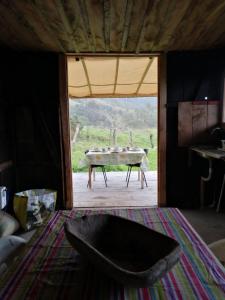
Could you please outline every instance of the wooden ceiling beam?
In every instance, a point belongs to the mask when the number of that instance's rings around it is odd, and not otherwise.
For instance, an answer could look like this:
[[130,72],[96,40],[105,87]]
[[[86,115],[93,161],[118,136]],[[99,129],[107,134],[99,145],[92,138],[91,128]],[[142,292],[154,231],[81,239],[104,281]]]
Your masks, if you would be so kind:
[[[57,8],[54,0],[50,1],[39,1],[36,0],[32,1],[36,11],[38,11],[44,24],[46,24],[47,29],[52,39],[56,40],[55,41],[58,45],[58,51],[56,52],[65,52],[69,50],[66,49],[70,49],[69,51],[74,51],[75,53],[74,47],[69,47],[68,36],[67,32],[66,31],[63,27],[64,25],[61,18]],[[51,11],[51,14],[49,14],[49,11]]]
[[[224,1],[222,0],[218,0],[216,5],[211,0],[207,0],[203,1],[201,7],[200,7],[198,2],[192,0],[187,10],[185,15],[182,19],[182,21],[177,28],[177,32],[175,29],[176,38],[171,45],[173,47],[178,45],[181,50],[187,47],[191,47],[193,49],[197,49],[201,48],[200,43],[201,45],[201,35],[207,32],[208,39],[212,36],[209,34],[212,27],[213,29],[212,35],[216,34],[215,25],[217,21],[217,8],[220,12],[222,7],[224,7]],[[184,41],[180,37],[185,33],[186,37]],[[221,7],[221,2],[223,2],[223,4]],[[178,10],[178,15],[180,14]],[[207,38],[206,41],[208,43]]]
[[81,0],[78,0],[78,1],[80,12],[81,19],[83,24],[83,28],[85,32],[90,51],[95,52],[96,52],[96,46],[95,37],[93,32],[91,29],[90,23],[89,20],[88,13],[85,1]]
[[23,15],[19,14],[11,2],[1,2],[0,0],[0,10],[1,20],[3,24],[5,24],[6,27],[9,32],[9,34],[13,40],[17,41],[18,44],[20,49],[24,49],[24,44],[29,44],[30,48],[33,49],[38,50],[42,50],[44,49],[44,45],[30,26],[25,19]]
[[20,5],[20,2],[16,1],[14,4],[16,8],[20,13],[24,15],[25,18],[31,27],[38,37],[43,43],[45,45],[52,51],[56,51],[60,50],[62,52],[66,51],[65,50],[65,49],[62,45],[57,38],[53,38],[54,36],[54,32],[48,27],[45,19],[42,14],[40,9],[36,6],[35,2],[31,1],[24,3],[24,5]]
[[67,52],[66,54],[67,56],[82,57],[86,57],[84,56],[91,57],[140,57],[161,56],[159,55],[163,52],[145,52],[137,53],[137,54],[133,52],[122,52],[124,53],[118,52],[112,52],[108,53],[102,52],[98,52],[94,53],[88,52],[75,53]]
[[151,51],[156,48],[158,44],[160,44],[162,37],[167,29],[168,24],[170,19],[171,19],[172,14],[173,14],[177,4],[177,1],[175,0],[171,1],[169,1],[168,6],[165,12],[165,14],[162,18],[163,21],[162,22],[158,27],[159,29],[156,36],[154,37],[151,48],[150,49]]
[[182,24],[183,20],[186,20],[191,13],[193,9],[196,4],[196,0],[187,0],[184,2],[177,2],[177,5],[175,10],[167,24],[167,26],[163,33],[162,33],[160,37],[160,41],[158,43],[158,47],[161,49],[165,47],[166,47],[165,51],[169,50],[171,44],[172,45],[173,45],[176,38],[182,36],[182,34],[180,34],[180,25]]
[[65,12],[64,7],[61,0],[55,0],[54,2],[56,6],[57,10],[63,24],[65,29],[65,33],[67,37],[67,40],[71,43],[72,47],[76,53],[79,53],[80,51],[78,46],[78,42],[74,37],[73,31],[71,27],[71,25]]
[[139,91],[145,77],[147,73],[153,62],[154,58],[150,57],[149,59],[149,63],[148,63],[144,72],[142,76],[139,84],[136,91],[136,93],[137,95]]
[[216,36],[216,39],[214,36],[214,40],[212,42],[212,47],[216,46],[214,47],[216,47],[220,45],[221,45],[225,46],[225,29],[221,32],[220,32],[219,36]]
[[[207,25],[201,28],[203,29],[199,34],[197,37],[199,42],[200,47],[204,45],[204,41],[206,41],[212,45],[212,46],[216,45],[215,46],[221,42],[221,37],[223,37],[225,33],[224,21],[225,15],[225,3],[223,0],[220,6],[220,9],[216,8],[212,11],[207,19]],[[223,41],[224,39],[224,46],[225,44],[225,39],[222,38]]]
[[76,40],[78,42],[80,51],[82,51],[82,49],[88,49],[89,51],[93,51],[86,29],[86,27],[83,21],[83,18],[80,12],[80,6],[78,2],[79,1],[71,0],[67,0],[64,4],[65,11],[67,15],[71,25],[71,29]]
[[147,6],[145,10],[145,12],[144,16],[141,21],[140,31],[138,32],[140,32],[138,37],[136,46],[135,53],[139,53],[141,45],[142,40],[143,40],[145,29],[145,25],[147,17],[150,15],[152,8],[156,2],[151,0],[149,0]]
[[0,39],[1,47],[5,47],[6,46],[10,48],[15,48],[19,49],[21,48],[20,41],[19,42],[18,37],[14,36],[15,32],[14,33],[14,34],[12,33],[13,31],[10,30],[9,26],[6,25],[4,21],[0,17],[0,22],[1,34]]
[[111,22],[110,17],[110,0],[104,0],[103,2],[103,6],[104,24],[104,35],[105,47],[105,51],[108,53],[110,50],[110,26]]
[[126,5],[124,21],[123,33],[121,45],[121,52],[124,52],[126,47],[129,33],[130,26],[132,13],[133,5],[133,0],[127,0]]
[[43,1],[35,0],[30,1],[2,0],[0,4],[1,25],[0,36],[0,41],[3,45],[18,49],[42,51],[71,52],[81,55],[88,53],[109,53],[113,50],[113,57],[130,50],[130,54],[145,52],[153,53],[161,51],[203,49],[221,47],[225,44],[224,22],[225,0],[186,0],[182,1],[172,0],[145,0],[141,1],[129,0],[68,0],[64,1],[60,0]]

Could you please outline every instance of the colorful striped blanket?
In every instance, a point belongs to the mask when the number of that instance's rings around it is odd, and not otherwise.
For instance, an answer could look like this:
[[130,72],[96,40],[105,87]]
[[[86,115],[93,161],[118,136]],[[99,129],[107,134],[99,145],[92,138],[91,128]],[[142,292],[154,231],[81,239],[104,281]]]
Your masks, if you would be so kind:
[[[93,211],[88,210],[84,211],[59,211],[50,215],[48,220],[35,234],[24,251],[22,259],[18,259],[11,267],[4,277],[0,279],[0,299],[48,299],[52,300],[59,299],[92,300],[133,300],[166,299],[225,299],[225,270],[180,212],[177,208],[154,208],[152,209],[137,209]],[[63,225],[66,220],[86,214],[94,214],[97,213],[109,213],[125,217],[144,224],[149,227],[176,239],[181,244],[182,252],[179,263],[159,281],[149,288],[134,288],[124,287],[103,275],[98,273],[70,246],[65,237]]]

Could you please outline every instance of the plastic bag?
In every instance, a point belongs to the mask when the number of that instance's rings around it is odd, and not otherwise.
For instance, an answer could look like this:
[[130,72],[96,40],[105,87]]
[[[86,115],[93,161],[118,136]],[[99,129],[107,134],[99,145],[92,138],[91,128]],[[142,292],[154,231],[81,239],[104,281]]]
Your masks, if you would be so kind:
[[15,214],[19,221],[21,225],[25,230],[29,230],[33,228],[42,224],[47,212],[51,212],[55,210],[56,199],[57,197],[57,192],[53,190],[43,189],[35,189],[33,190],[29,190],[20,192],[15,194],[13,203],[14,209]]

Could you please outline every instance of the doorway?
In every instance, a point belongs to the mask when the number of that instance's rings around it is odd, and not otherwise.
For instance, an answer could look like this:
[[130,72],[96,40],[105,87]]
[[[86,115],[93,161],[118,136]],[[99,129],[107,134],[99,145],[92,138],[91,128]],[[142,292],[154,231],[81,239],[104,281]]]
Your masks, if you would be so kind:
[[[157,155],[158,151],[157,138],[157,97],[137,97],[127,98],[95,98],[69,99],[70,116],[71,150],[71,156],[73,176],[73,189],[74,207],[144,207],[157,205]],[[101,165],[96,169],[91,191],[88,187],[88,168],[90,161],[87,159],[95,155],[104,158],[104,165],[105,175]],[[138,159],[139,151],[143,152],[142,163],[140,167],[130,161],[132,167],[129,175],[128,171],[130,166],[119,161],[116,157],[117,156],[130,160]],[[144,189],[141,188],[140,171],[141,167],[146,180],[143,185]],[[118,148],[118,153],[113,153],[117,146]],[[94,149],[100,152],[95,153]],[[114,159],[114,165],[112,159]]]
[[[158,165],[160,171],[158,175],[159,181],[158,191],[160,192],[158,202],[159,206],[164,206],[166,202],[165,193],[165,156],[166,150],[165,143],[166,137],[165,133],[166,125],[166,112],[165,108],[166,98],[166,87],[165,80],[166,68],[165,70],[166,62],[164,57],[158,60],[160,61],[159,65],[159,71],[160,75],[159,77],[162,84],[158,85],[158,81],[153,83],[151,83],[153,87],[157,82],[157,92],[159,96],[158,103],[158,127],[159,131],[158,142],[159,147],[158,156]],[[87,65],[84,69],[85,75],[87,79],[87,85],[91,85],[90,76],[87,75],[88,69],[87,71]],[[150,63],[145,69],[144,73],[141,78],[142,84],[144,79],[149,68]],[[138,85],[138,90],[142,90],[140,82]],[[70,80],[68,77],[68,87],[70,84]],[[67,113],[69,109],[68,102],[67,105]],[[70,95],[70,90],[69,92],[69,96],[67,96],[67,102]],[[62,130],[62,135],[66,133]],[[67,147],[68,145],[68,135],[67,137]],[[68,186],[68,177],[67,179],[67,188]],[[114,93],[115,91],[115,82],[114,85]],[[114,77],[118,79],[118,75]],[[72,58],[76,61],[76,58]],[[127,89],[128,84],[125,88]],[[158,74],[156,78],[158,79]],[[147,87],[147,82],[145,83]],[[106,96],[103,94],[104,98]],[[94,97],[94,94],[91,96]],[[163,81],[162,77],[164,77]],[[124,89],[124,85],[122,88]],[[66,206],[68,207],[68,203]],[[158,61],[157,66],[158,68]],[[72,167],[71,172],[72,174]],[[117,65],[118,68],[118,62]],[[69,66],[68,69],[69,71]],[[74,90],[74,85],[73,88]],[[102,90],[102,85],[101,88]],[[90,92],[90,87],[89,90]],[[163,143],[163,148],[162,146]],[[68,156],[67,159],[68,161]]]

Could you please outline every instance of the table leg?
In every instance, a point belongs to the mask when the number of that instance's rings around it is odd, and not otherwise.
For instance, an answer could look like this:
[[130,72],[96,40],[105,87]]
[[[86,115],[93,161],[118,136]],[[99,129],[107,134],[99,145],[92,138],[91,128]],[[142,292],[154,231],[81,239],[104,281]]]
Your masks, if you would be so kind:
[[89,174],[88,185],[90,190],[92,187],[92,181],[91,177],[92,173],[92,168],[93,167],[89,166]]
[[145,188],[144,187],[144,177],[142,169],[141,171],[141,189]]
[[222,198],[224,192],[225,180],[225,175],[223,176],[223,180],[222,184],[219,198],[216,210],[217,214],[219,212]]
[[95,167],[93,170],[93,181],[95,181]]

